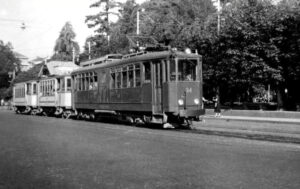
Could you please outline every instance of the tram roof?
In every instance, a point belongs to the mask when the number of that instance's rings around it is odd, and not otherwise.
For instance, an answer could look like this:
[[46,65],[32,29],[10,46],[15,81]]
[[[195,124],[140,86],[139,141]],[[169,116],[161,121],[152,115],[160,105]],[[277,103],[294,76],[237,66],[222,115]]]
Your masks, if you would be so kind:
[[128,56],[128,58],[124,58],[119,60],[115,60],[111,62],[104,63],[92,66],[84,67],[78,69],[73,71],[72,74],[77,73],[95,69],[100,68],[111,67],[126,64],[130,63],[134,63],[144,61],[151,60],[168,58],[172,57],[185,58],[197,58],[201,57],[201,55],[195,54],[188,54],[181,51],[162,51],[158,52],[148,52],[143,54],[139,54],[130,56],[131,55],[125,55],[124,57]]

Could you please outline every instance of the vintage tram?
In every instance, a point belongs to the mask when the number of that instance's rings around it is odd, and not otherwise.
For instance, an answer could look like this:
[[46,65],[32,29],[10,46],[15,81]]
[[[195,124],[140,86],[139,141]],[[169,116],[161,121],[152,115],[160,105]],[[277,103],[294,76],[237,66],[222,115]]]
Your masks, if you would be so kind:
[[97,60],[85,62],[83,67],[77,68],[67,74],[63,74],[51,75],[47,77],[39,77],[38,79],[14,84],[14,101],[16,112],[36,114],[53,115],[65,117],[74,116],[78,118],[91,119],[98,117],[113,117],[133,123],[154,123],[159,124],[165,127],[172,127],[180,125],[190,126],[193,120],[198,120],[205,112],[202,105],[202,61],[200,55],[173,50],[164,50],[166,51],[145,52],[140,52],[122,56],[118,55],[108,61],[103,61],[98,64]]
[[79,67],[72,62],[67,62],[53,61],[48,63],[36,65],[36,67],[32,68],[33,72],[23,73],[20,74],[22,79],[17,79],[18,82],[14,84],[13,93],[13,98],[14,108],[17,113],[30,114],[34,115],[36,114],[49,115],[53,115],[66,117],[71,114],[72,110],[71,96],[72,94],[72,83],[70,75],[71,71]]
[[170,51],[152,52],[143,52],[132,54],[125,56],[121,59],[108,62],[93,66],[84,67],[73,71],[71,75],[74,82],[73,89],[73,107],[77,112],[79,116],[93,118],[97,116],[104,116],[113,115],[131,122],[135,122],[156,123],[164,125],[164,127],[174,126],[174,124],[179,124],[190,125],[192,120],[196,120],[205,113],[202,107],[202,67],[201,56],[197,54],[188,54],[181,51]]
[[37,95],[37,81],[35,80],[30,80],[30,81],[18,83],[14,85],[13,96],[13,100],[16,112],[19,113],[31,113],[32,110],[37,108],[38,104]]

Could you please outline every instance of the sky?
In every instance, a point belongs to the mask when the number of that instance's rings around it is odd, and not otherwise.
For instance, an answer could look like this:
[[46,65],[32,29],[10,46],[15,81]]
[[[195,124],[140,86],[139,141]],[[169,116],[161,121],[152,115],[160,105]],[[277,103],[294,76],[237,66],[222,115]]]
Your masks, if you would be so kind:
[[[74,32],[77,34],[75,40],[79,43],[81,50],[87,37],[93,35],[93,29],[89,29],[85,23],[85,17],[88,15],[94,14],[97,8],[90,8],[88,7],[97,0],[0,0],[0,40],[4,41],[4,43],[11,42],[14,48],[14,50],[32,59],[38,56],[41,57],[51,57],[53,53],[53,49],[56,41],[63,26],[68,21],[72,24]],[[26,29],[21,29],[22,23],[25,23]],[[137,4],[146,1],[144,0],[136,0]],[[120,2],[124,2],[126,0],[117,0]]]

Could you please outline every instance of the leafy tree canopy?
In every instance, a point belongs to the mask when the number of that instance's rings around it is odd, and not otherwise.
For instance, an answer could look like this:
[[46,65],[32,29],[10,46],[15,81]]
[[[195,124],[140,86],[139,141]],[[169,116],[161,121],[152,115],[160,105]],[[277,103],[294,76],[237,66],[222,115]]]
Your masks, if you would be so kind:
[[20,70],[20,62],[15,56],[12,50],[13,48],[11,44],[11,43],[4,44],[4,42],[0,40],[0,96],[1,100],[3,98],[9,97],[11,94],[10,89],[9,91],[10,82],[12,78],[9,78],[9,72],[17,71]]
[[[212,93],[221,92],[221,101],[234,101],[238,99],[245,101],[251,101],[258,91],[263,91],[262,86],[269,86],[276,91],[277,101],[280,107],[289,98],[300,103],[299,93],[292,89],[300,80],[300,39],[300,7],[298,0],[283,0],[275,5],[272,0],[221,0],[222,9],[219,13],[210,0],[149,0],[138,6],[134,0],[128,0],[123,4],[118,4],[120,10],[118,14],[120,19],[115,23],[109,23],[108,18],[116,4],[109,0],[100,0],[90,6],[99,8],[99,14],[87,17],[87,23],[96,29],[96,35],[88,39],[91,43],[92,52],[97,52],[99,56],[109,52],[126,52],[130,47],[125,35],[134,35],[137,27],[136,13],[140,9],[140,34],[153,37],[162,44],[182,48],[189,47],[197,50],[203,57],[203,63],[205,90]],[[287,87],[290,92],[285,98],[283,93]],[[111,40],[106,40],[109,35]]]
[[76,36],[75,31],[74,33],[72,25],[68,22],[66,22],[61,31],[57,40],[56,41],[54,49],[55,53],[52,58],[54,60],[63,60],[61,61],[70,60],[68,61],[72,60],[73,56],[73,50],[75,50],[75,54],[79,54],[79,46],[77,42],[75,41],[74,40]]

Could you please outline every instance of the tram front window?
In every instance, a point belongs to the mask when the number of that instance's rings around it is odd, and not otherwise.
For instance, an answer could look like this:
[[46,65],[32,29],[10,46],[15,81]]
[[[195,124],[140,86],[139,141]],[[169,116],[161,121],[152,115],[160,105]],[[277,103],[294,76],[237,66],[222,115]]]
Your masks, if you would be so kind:
[[178,62],[178,81],[194,81],[196,80],[196,76],[197,60],[189,59],[179,59]]

